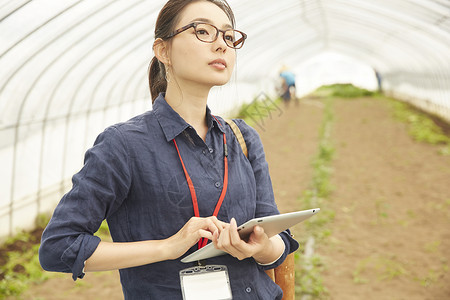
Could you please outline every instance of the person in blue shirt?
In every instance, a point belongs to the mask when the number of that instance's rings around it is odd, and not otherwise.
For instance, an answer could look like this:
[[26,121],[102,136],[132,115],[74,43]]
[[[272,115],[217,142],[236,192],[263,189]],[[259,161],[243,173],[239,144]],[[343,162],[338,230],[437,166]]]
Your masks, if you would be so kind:
[[298,100],[296,96],[295,75],[295,74],[290,71],[285,67],[283,66],[280,70],[280,71],[279,75],[282,80],[282,94],[281,96],[286,106],[288,106],[289,102],[293,99],[297,100],[296,101],[296,104],[298,104]]
[[[242,120],[235,120],[247,143],[248,157],[244,155],[234,134],[221,117],[212,115],[207,105],[207,97],[211,88],[229,82],[235,63],[237,50],[244,44],[246,34],[236,30],[233,12],[225,0],[169,0],[159,13],[155,28],[154,56],[149,67],[149,81],[153,105],[153,109],[124,122],[110,126],[98,136],[93,146],[85,154],[84,166],[73,178],[73,187],[61,200],[43,234],[39,254],[40,263],[45,270],[72,273],[73,279],[82,278],[86,272],[118,269],[125,299],[182,299],[189,287],[181,285],[180,271],[197,266],[197,263],[182,263],[181,259],[203,246],[208,239],[218,248],[230,254],[208,259],[201,264],[226,266],[229,278],[229,289],[234,299],[281,299],[282,291],[263,271],[281,265],[287,255],[298,248],[298,244],[287,231],[270,238],[257,225],[248,240],[242,240],[237,231],[237,225],[255,217],[278,214],[262,143],[257,132]],[[101,241],[95,234],[104,218],[108,223],[113,242]]]

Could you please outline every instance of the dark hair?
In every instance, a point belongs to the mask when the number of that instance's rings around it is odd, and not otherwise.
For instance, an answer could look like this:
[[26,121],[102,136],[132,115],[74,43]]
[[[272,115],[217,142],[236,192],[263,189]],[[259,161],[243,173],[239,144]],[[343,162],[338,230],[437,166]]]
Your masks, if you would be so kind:
[[[155,40],[158,38],[165,40],[176,30],[175,26],[179,21],[181,11],[190,3],[201,1],[207,1],[215,4],[225,12],[232,24],[233,28],[235,27],[235,18],[230,6],[225,0],[169,0],[161,10],[158,16],[155,27]],[[165,92],[167,88],[166,71],[163,63],[162,63],[155,57],[153,57],[150,63],[148,73],[149,84],[152,100],[152,104],[160,92]]]

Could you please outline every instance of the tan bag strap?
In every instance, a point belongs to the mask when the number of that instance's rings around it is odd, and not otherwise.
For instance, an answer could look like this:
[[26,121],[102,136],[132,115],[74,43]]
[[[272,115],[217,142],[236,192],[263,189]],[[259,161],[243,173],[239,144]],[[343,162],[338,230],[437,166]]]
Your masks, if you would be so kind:
[[229,119],[225,119],[226,122],[230,127],[234,133],[238,141],[245,156],[248,158],[248,152],[245,140],[242,134],[242,133],[237,125],[233,120]]
[[[292,253],[287,256],[285,260],[281,265],[274,269],[266,270],[266,274],[277,284],[282,288],[283,292],[283,299],[290,300],[295,299],[295,266],[294,253]],[[229,119],[225,119],[226,123],[230,126],[236,137],[240,145],[245,156],[248,157],[248,153],[246,143],[244,138],[238,126],[233,120]]]

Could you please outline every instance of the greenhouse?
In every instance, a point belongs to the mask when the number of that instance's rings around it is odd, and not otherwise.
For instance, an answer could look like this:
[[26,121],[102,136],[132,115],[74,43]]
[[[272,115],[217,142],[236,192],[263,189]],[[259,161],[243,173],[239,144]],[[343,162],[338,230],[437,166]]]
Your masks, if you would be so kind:
[[[228,0],[236,19],[236,28],[248,35],[242,49],[236,49],[236,64],[229,83],[212,89],[208,97],[208,106],[213,114],[229,118],[242,118],[260,133],[269,165],[276,201],[281,212],[321,207],[319,220],[295,227],[294,232],[302,253],[314,253],[296,259],[295,287],[298,299],[373,299],[381,299],[389,295],[396,299],[416,299],[414,295],[430,295],[432,300],[450,297],[449,281],[450,187],[450,3],[446,0],[281,0]],[[152,109],[148,78],[149,64],[154,55],[155,22],[166,0],[117,0],[97,1],[75,0],[17,0],[0,2],[0,165],[0,242],[36,228],[36,219],[49,217],[60,200],[72,187],[72,176],[82,168],[84,155],[104,129]],[[284,103],[280,98],[280,73],[283,69],[295,73],[295,103]],[[366,240],[337,233],[332,228],[345,231],[363,227]],[[364,244],[367,255],[361,255],[351,242]],[[117,276],[114,292],[123,300]],[[5,289],[10,284],[6,282],[0,285],[0,299]],[[5,280],[4,270],[0,270],[0,280]],[[381,292],[385,287],[398,292]],[[405,173],[415,177],[407,181]],[[327,222],[326,228],[316,223]]]

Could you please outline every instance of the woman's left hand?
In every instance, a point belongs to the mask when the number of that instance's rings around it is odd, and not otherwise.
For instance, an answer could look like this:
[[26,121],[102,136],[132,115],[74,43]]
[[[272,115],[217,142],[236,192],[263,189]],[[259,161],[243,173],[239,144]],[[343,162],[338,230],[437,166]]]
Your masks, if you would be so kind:
[[236,220],[233,217],[230,223],[220,234],[214,234],[212,239],[216,248],[226,252],[240,260],[250,257],[253,257],[258,263],[267,263],[272,261],[279,257],[284,250],[284,243],[279,239],[269,239],[261,226],[255,226],[247,242],[241,239],[237,230]]

